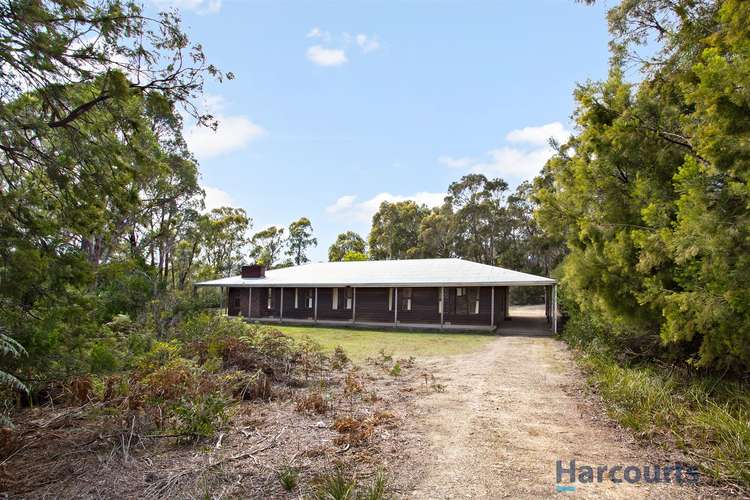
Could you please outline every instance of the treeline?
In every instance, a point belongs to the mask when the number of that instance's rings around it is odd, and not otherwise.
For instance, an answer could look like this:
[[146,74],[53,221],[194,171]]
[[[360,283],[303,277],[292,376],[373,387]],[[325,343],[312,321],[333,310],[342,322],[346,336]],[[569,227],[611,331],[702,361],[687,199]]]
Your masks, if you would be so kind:
[[205,79],[233,78],[207,63],[199,44],[190,44],[175,11],[148,17],[135,3],[116,0],[92,2],[1,0],[0,9],[0,237],[0,382],[36,387],[76,375],[119,368],[122,350],[134,350],[160,336],[188,311],[199,308],[189,286],[196,279],[216,277],[234,266],[249,220],[242,210],[224,208],[205,213],[196,162],[182,139],[183,119],[208,127],[216,126],[212,116],[199,113],[192,103],[201,95]]
[[[609,11],[613,53],[608,79],[580,85],[575,93],[577,108],[573,115],[579,132],[558,150],[535,183],[535,197],[539,204],[537,219],[550,239],[564,239],[569,252],[559,270],[567,313],[586,320],[585,333],[617,347],[618,355],[646,359],[660,358],[703,369],[747,374],[750,367],[750,93],[750,1],[675,1],[659,0],[647,2],[623,2]],[[629,82],[625,76],[631,68],[640,68],[639,83]]]
[[[548,276],[563,256],[564,247],[559,240],[549,241],[534,218],[535,203],[532,197],[532,185],[525,181],[512,192],[504,179],[490,179],[480,174],[469,174],[450,184],[443,204],[433,209],[410,200],[399,202],[383,202],[373,217],[367,242],[352,230],[341,234],[329,249],[329,260],[398,259],[458,257],[473,261],[541,275]],[[514,301],[519,302],[540,301],[540,290],[514,289]]]

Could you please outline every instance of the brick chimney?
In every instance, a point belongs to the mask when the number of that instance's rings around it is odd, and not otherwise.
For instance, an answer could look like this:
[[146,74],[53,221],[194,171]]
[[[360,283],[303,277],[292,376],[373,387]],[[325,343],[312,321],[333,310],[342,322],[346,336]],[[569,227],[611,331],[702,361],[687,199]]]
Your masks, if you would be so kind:
[[242,266],[241,271],[241,278],[261,278],[265,277],[265,266],[257,265],[249,265],[247,266]]

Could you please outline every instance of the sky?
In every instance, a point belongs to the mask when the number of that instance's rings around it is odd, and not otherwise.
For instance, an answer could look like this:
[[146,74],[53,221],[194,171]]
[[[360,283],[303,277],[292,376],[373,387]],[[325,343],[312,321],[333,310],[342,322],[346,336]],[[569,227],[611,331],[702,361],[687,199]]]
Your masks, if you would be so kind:
[[253,232],[272,225],[286,226],[304,215],[311,220],[319,245],[308,253],[312,261],[326,260],[328,248],[340,232],[353,229],[366,238],[372,215],[382,201],[412,199],[431,206],[440,205],[449,184],[471,171],[505,179],[512,187],[535,176],[551,153],[548,138],[563,140],[572,132],[573,92],[577,83],[606,78],[608,56],[605,1],[592,8],[570,0],[440,1],[343,1],[151,0],[154,8],[179,8],[190,40],[202,43],[210,63],[235,74],[234,81],[208,82],[202,107],[219,118],[218,131],[188,126],[184,135],[198,160],[208,208],[227,205],[244,208],[253,220]]

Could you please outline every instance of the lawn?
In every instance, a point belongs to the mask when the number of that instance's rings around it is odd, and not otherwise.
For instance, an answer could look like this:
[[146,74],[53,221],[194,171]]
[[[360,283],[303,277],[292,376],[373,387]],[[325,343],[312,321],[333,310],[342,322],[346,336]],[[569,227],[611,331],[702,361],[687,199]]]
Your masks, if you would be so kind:
[[467,333],[433,333],[391,330],[368,330],[306,326],[293,326],[283,325],[277,327],[283,332],[293,337],[308,336],[318,342],[327,350],[332,350],[338,345],[342,346],[352,360],[359,361],[378,355],[381,349],[396,357],[426,357],[462,354],[479,349],[494,338],[493,334]]

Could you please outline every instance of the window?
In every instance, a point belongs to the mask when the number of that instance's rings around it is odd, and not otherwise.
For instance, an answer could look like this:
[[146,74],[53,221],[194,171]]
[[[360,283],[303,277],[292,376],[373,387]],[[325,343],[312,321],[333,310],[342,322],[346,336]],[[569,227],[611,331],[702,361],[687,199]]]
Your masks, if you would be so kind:
[[273,309],[273,289],[268,287],[267,292],[267,309]]
[[401,310],[406,311],[412,311],[412,288],[403,288],[401,294],[400,298]]
[[353,290],[351,287],[347,287],[346,290],[346,309],[348,310],[352,309],[353,299]]
[[439,314],[443,314],[443,291],[442,288],[439,292],[438,299],[438,312]]
[[234,306],[236,307],[240,307],[240,297],[235,297],[234,300]]
[[389,288],[388,291],[388,310],[391,311],[393,310],[393,288]]
[[307,308],[311,310],[314,306],[313,307],[314,299],[314,290],[312,289],[308,289],[307,292]]
[[468,315],[479,314],[479,288],[475,287],[471,288],[456,288],[455,313],[459,315]]
[[294,290],[294,308],[297,309],[299,308],[299,290],[300,289],[296,288]]
[[338,298],[339,292],[338,288],[334,288],[332,291],[332,309],[337,311],[338,307]]

